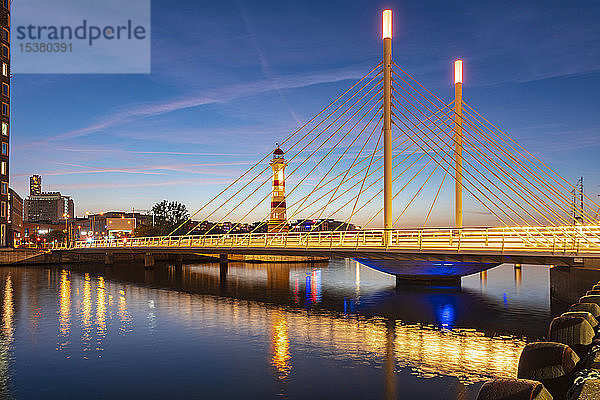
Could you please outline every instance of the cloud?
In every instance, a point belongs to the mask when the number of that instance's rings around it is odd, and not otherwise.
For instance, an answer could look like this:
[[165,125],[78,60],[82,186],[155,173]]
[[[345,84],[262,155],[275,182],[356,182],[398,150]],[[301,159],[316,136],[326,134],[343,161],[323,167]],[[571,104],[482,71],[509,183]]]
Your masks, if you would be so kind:
[[331,83],[360,78],[367,70],[356,67],[331,70],[317,73],[290,75],[279,78],[267,79],[241,84],[232,85],[206,91],[201,95],[191,96],[165,102],[143,105],[109,115],[97,122],[84,127],[49,137],[41,142],[71,139],[87,135],[129,122],[146,118],[153,117],[172,112],[211,104],[224,103],[236,99],[255,95],[275,90],[294,89],[327,83]]

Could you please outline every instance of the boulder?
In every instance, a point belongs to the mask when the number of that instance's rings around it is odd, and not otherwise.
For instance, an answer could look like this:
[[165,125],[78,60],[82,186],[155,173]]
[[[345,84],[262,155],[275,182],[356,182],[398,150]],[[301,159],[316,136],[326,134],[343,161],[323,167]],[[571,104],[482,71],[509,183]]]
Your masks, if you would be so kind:
[[581,297],[579,300],[580,303],[595,303],[600,306],[600,295],[588,295]]
[[565,398],[567,392],[573,384],[575,368],[580,359],[578,355],[567,345],[561,343],[551,342],[534,342],[526,345],[521,354],[519,361],[517,378],[535,380],[541,382],[552,395],[555,398]]
[[595,303],[587,303],[583,302],[583,303],[580,302],[575,304],[570,307],[569,311],[584,311],[588,312],[595,318],[596,318],[600,317],[600,305],[599,305]]
[[594,329],[592,327],[585,318],[577,316],[561,316],[553,319],[550,325],[548,333],[548,340],[551,341],[565,344],[572,348],[577,353],[580,358],[583,358],[587,352],[595,335]]
[[569,391],[566,398],[569,400],[595,400],[600,399],[600,372],[597,370],[589,369],[585,369],[576,373],[575,382]]
[[597,320],[590,312],[584,311],[569,311],[564,313],[560,316],[570,316],[581,317],[585,318],[588,323],[594,328],[598,325],[598,321]]
[[480,389],[477,396],[477,400],[549,400],[553,399],[552,395],[549,393],[542,383],[536,381],[523,379],[496,379],[485,382]]

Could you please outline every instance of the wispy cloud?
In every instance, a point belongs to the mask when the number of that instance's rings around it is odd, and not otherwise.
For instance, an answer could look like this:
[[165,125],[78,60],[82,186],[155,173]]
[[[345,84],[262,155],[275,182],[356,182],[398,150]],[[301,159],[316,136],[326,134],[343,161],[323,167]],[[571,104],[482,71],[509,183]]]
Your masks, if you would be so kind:
[[257,53],[263,74],[266,78],[272,81],[275,89],[282,102],[297,123],[300,124],[301,122],[297,115],[291,107],[284,94],[275,75],[272,71],[262,50],[259,44],[256,32],[247,13],[239,0],[237,0],[236,4],[239,10],[245,25],[250,34],[250,38]]
[[359,78],[369,70],[358,67],[353,67],[308,74],[289,75],[279,78],[261,80],[247,83],[228,86],[207,91],[200,95],[192,96],[160,103],[148,104],[132,108],[106,116],[99,121],[84,127],[48,137],[37,144],[49,141],[70,139],[87,135],[136,120],[153,117],[172,112],[210,104],[223,103],[239,98],[247,97],[275,90],[292,89],[306,87],[326,83],[330,83]]

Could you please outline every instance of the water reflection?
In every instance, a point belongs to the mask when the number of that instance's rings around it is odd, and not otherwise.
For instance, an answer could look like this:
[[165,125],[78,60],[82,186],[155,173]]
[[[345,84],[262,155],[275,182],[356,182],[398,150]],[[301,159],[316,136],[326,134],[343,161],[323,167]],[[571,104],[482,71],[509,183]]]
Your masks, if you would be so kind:
[[69,344],[71,309],[71,283],[69,277],[69,272],[63,268],[60,275],[60,280],[59,301],[60,305],[59,314],[59,341],[57,350],[64,350]]
[[131,332],[130,324],[131,320],[131,317],[128,312],[127,307],[127,301],[125,292],[122,288],[118,293],[119,297],[118,298],[118,314],[120,321],[119,333],[123,335]]
[[[523,336],[537,338],[546,328],[550,319],[548,269],[524,269],[522,276],[511,266],[489,272],[487,286],[478,275],[463,281],[463,290],[409,288],[395,289],[393,279],[350,261],[340,261],[328,265],[274,265],[230,264],[225,272],[216,265],[192,265],[175,268],[157,266],[149,274],[142,266],[116,265],[110,269],[85,265],[46,270],[31,268],[0,268],[0,278],[4,282],[2,338],[0,345],[0,375],[4,380],[9,372],[11,344],[26,341],[26,333],[15,331],[14,297],[26,289],[30,307],[41,310],[40,336],[54,341],[58,333],[57,354],[76,380],[90,373],[86,366],[93,362],[97,371],[107,374],[128,365],[134,368],[153,362],[163,362],[173,370],[181,364],[178,374],[193,382],[194,371],[207,363],[216,366],[233,358],[229,373],[241,376],[267,371],[271,380],[285,384],[287,394],[302,396],[294,384],[305,387],[309,379],[319,379],[337,386],[349,385],[341,369],[332,374],[325,366],[342,367],[380,375],[379,380],[364,385],[377,387],[377,397],[396,398],[408,387],[435,387],[448,395],[465,398],[477,392],[477,383],[492,377],[515,377],[520,352],[527,340]],[[70,336],[82,338],[73,343]],[[349,391],[349,398],[360,395]],[[426,378],[427,385],[417,385]],[[270,397],[263,393],[256,397]]]
[[[84,353],[90,351],[90,345],[92,330],[92,317],[91,313],[92,309],[91,288],[90,276],[87,272],[84,276],[83,295],[82,303],[81,308],[81,317],[82,335],[81,340]],[[88,358],[87,354],[84,358]]]
[[106,334],[106,294],[104,278],[102,277],[98,277],[97,288],[96,303],[96,317],[97,337],[97,341],[96,350],[101,351],[103,350],[102,346],[102,342]]
[[285,379],[291,371],[288,330],[286,316],[286,314],[278,310],[275,311],[273,311],[272,320],[271,345],[273,354],[272,359],[272,363],[276,370],[279,379]]
[[508,378],[516,376],[519,356],[522,349],[526,344],[524,340],[512,337],[489,337],[480,332],[466,329],[451,331],[438,330],[431,327],[426,327],[415,325],[407,326],[397,325],[396,330],[396,356],[402,366],[410,367],[412,372],[420,377],[429,378],[442,375],[454,376],[458,378],[460,382],[467,384],[477,382],[492,377],[503,377]]
[[8,391],[10,372],[9,368],[11,360],[11,354],[14,329],[14,312],[12,279],[10,273],[5,277],[4,287],[2,313],[2,336],[0,340],[0,393],[3,397],[7,395]]
[[11,275],[8,274],[5,281],[3,304],[3,334],[8,346],[12,340],[14,328],[13,325],[14,306],[13,305],[13,291]]

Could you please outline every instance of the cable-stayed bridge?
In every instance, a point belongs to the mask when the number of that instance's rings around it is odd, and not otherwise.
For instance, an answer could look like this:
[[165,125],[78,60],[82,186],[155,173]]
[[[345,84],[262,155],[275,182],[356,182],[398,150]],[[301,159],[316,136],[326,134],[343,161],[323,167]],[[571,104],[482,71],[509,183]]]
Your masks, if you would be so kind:
[[[567,265],[600,265],[600,225],[597,219],[597,204],[488,119],[474,106],[463,99],[462,60],[454,62],[455,98],[449,102],[434,94],[392,60],[392,36],[391,11],[383,12],[383,60],[294,132],[283,138],[274,152],[269,152],[199,209],[168,236],[78,241],[69,244],[67,251],[124,251],[180,253],[252,254],[263,255],[345,257],[357,258],[372,266],[398,275],[457,276],[482,270],[503,262]],[[250,232],[217,234],[212,226],[200,234],[195,234],[200,223],[191,223],[192,219],[203,221],[235,221],[230,232],[248,221],[258,221]],[[344,221],[335,229],[323,231],[322,224],[331,219]],[[477,217],[475,227],[464,227],[463,214]],[[289,221],[296,221],[292,229]]]

